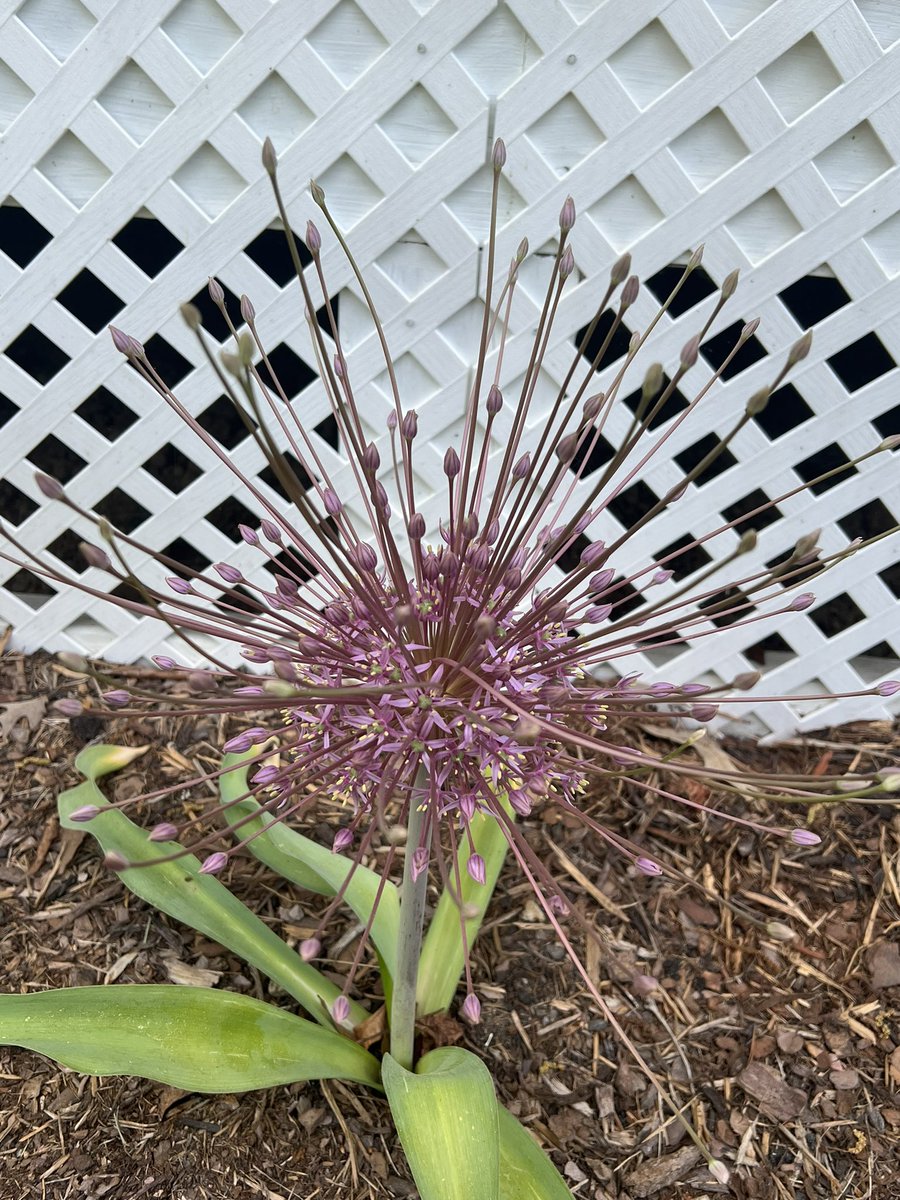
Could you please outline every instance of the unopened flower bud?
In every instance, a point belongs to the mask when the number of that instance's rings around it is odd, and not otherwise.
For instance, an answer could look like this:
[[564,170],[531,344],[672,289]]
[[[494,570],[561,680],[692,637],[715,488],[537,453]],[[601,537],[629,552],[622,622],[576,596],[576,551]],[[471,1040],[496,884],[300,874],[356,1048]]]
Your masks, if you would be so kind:
[[300,956],[304,961],[309,962],[318,956],[321,950],[321,943],[318,938],[313,937],[302,940],[299,947]]
[[520,481],[527,477],[530,472],[531,464],[531,458],[530,453],[526,452],[514,465],[512,471],[512,478],[517,481]]
[[494,144],[492,152],[492,166],[495,171],[502,170],[507,158],[507,152],[505,144],[501,138],[497,138]]
[[353,834],[349,828],[342,828],[337,831],[332,846],[333,853],[341,853],[351,845],[353,840]]
[[785,924],[779,921],[771,920],[766,923],[765,928],[767,934],[776,941],[787,942],[794,940],[796,936],[795,931]]
[[503,401],[502,393],[496,385],[492,385],[488,393],[486,401],[486,410],[489,416],[496,416],[500,411],[502,407]]
[[227,864],[228,860],[228,855],[223,852],[215,852],[206,857],[199,870],[199,874],[212,875],[221,872]]
[[737,674],[732,681],[732,689],[743,691],[750,691],[759,681],[762,674],[758,671],[751,671]]
[[311,179],[309,183],[309,188],[310,194],[314,202],[320,207],[324,207],[325,201],[325,193],[323,188],[319,185],[315,179]]
[[900,692],[900,681],[896,680],[885,680],[878,684],[876,690],[879,696],[884,697],[890,697]]
[[802,611],[810,607],[815,602],[815,595],[812,593],[803,593],[793,598],[789,606],[791,611]]
[[564,202],[559,217],[559,225],[562,233],[568,233],[573,228],[576,218],[576,212],[574,200],[569,195]]
[[701,264],[705,246],[702,243],[690,256],[686,268],[686,272],[691,272],[697,268]]
[[339,1025],[345,1024],[349,1020],[350,1014],[350,1007],[348,999],[343,994],[336,998],[331,1006],[331,1014],[335,1022]]
[[264,168],[270,176],[274,176],[277,169],[277,157],[273,142],[270,137],[266,137],[263,144],[262,153],[261,157]]
[[566,464],[570,463],[574,458],[578,448],[579,440],[579,435],[576,433],[570,433],[561,438],[557,443],[555,450],[557,457],[561,463]]
[[484,860],[481,855],[474,853],[469,856],[466,866],[467,872],[474,882],[483,885],[486,879],[486,869]]
[[810,351],[813,335],[811,330],[807,330],[798,341],[795,342],[789,351],[787,359],[787,366],[792,367],[807,357]]
[[54,702],[52,706],[52,710],[60,715],[72,718],[80,716],[84,712],[84,707],[81,702],[74,698],[62,698]]
[[631,264],[631,256],[630,252],[625,252],[613,265],[610,272],[610,283],[615,287],[622,283],[629,275]]
[[213,277],[209,277],[208,282],[208,293],[211,300],[216,306],[221,308],[225,302],[225,294],[221,284]]
[[246,294],[242,294],[240,300],[240,311],[242,319],[247,325],[252,325],[255,320],[256,314],[255,307],[250,299]]
[[266,540],[276,544],[280,544],[282,540],[282,534],[280,528],[273,522],[264,518],[261,522],[261,530]]
[[820,844],[821,838],[816,834],[808,829],[798,828],[791,831],[789,835],[790,840],[795,844],[801,846],[808,847]]
[[583,565],[594,565],[601,559],[606,552],[606,546],[605,542],[599,540],[592,543],[583,549],[580,555],[580,563]]
[[131,694],[125,689],[113,689],[102,693],[102,698],[106,704],[113,708],[122,707],[128,704],[131,699]]
[[750,339],[756,332],[760,323],[760,318],[755,318],[745,324],[742,329],[738,339],[738,346]]
[[413,881],[417,880],[428,867],[429,857],[428,847],[422,846],[418,846],[413,852],[410,865],[411,874]]
[[116,872],[120,872],[128,868],[128,861],[118,852],[113,850],[108,852],[104,855],[103,864],[106,868]]
[[149,840],[154,843],[174,841],[178,836],[178,830],[177,826],[169,822],[161,822],[154,826],[151,830],[148,835]]
[[594,605],[588,608],[585,614],[585,619],[590,623],[601,623],[608,618],[612,610],[612,605],[607,603],[602,605]]
[[634,304],[638,297],[640,289],[640,281],[637,275],[630,275],[626,281],[621,293],[620,300],[621,307],[624,309],[629,307]]
[[741,537],[737,549],[737,553],[740,554],[748,553],[755,549],[758,541],[758,534],[755,528],[744,532]]
[[566,280],[573,272],[575,265],[574,254],[571,247],[567,245],[560,259],[559,268],[560,279]]
[[474,539],[478,532],[480,525],[478,515],[474,512],[469,512],[462,523],[462,533],[464,538],[468,540]]
[[194,331],[198,330],[202,324],[202,319],[200,311],[196,306],[191,303],[185,303],[180,306],[180,311],[182,318],[190,329]]
[[370,442],[365,448],[362,458],[362,464],[367,473],[374,474],[378,469],[380,465],[380,455],[375,444]]
[[310,219],[306,227],[306,235],[305,239],[306,245],[310,253],[314,258],[319,254],[321,247],[321,236],[317,227]]
[[55,479],[46,473],[40,472],[35,472],[34,477],[36,484],[43,495],[52,500],[59,500],[64,499],[65,495],[62,485]]
[[424,516],[419,512],[414,512],[410,518],[408,526],[408,534],[411,539],[417,541],[424,537],[426,530],[426,525]]
[[763,387],[754,392],[748,400],[745,409],[746,414],[752,418],[762,413],[767,406],[770,398],[771,393],[769,387]]
[[220,562],[214,564],[214,568],[221,578],[228,584],[233,585],[243,581],[243,576],[240,570],[227,563]]
[[411,410],[403,416],[400,427],[402,436],[408,441],[412,441],[416,436],[418,431],[417,414],[415,410]]
[[636,858],[635,865],[640,872],[649,876],[658,876],[662,874],[662,869],[656,862],[644,856]]
[[589,590],[593,593],[598,594],[603,592],[608,588],[614,577],[614,573],[613,569],[608,568],[594,574],[590,579],[588,584]]
[[122,355],[130,356],[131,352],[131,337],[113,325],[109,325],[108,327],[115,347]]
[[739,272],[736,268],[726,276],[721,288],[721,296],[723,300],[729,299],[734,293],[738,285],[739,279]]
[[699,354],[699,335],[695,335],[686,343],[682,349],[680,357],[680,364],[682,368],[686,370],[691,368],[696,362]]
[[88,542],[83,541],[79,543],[79,550],[89,566],[104,570],[112,570],[112,564],[107,554],[100,548]]
[[523,237],[518,246],[515,257],[518,264],[520,264],[524,260],[528,253],[529,245],[527,237]]
[[89,804],[80,807],[69,814],[69,820],[78,823],[86,823],[92,820],[102,811],[98,806]]
[[461,1012],[463,1017],[472,1024],[476,1024],[480,1023],[481,1015],[481,1004],[477,997],[474,993],[469,993],[466,998],[462,1006]]

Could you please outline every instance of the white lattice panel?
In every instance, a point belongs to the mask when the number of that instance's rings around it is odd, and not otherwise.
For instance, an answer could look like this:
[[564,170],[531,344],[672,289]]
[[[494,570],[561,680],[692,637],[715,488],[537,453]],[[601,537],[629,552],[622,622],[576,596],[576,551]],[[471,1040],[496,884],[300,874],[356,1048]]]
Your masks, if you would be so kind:
[[[548,390],[565,374],[574,333],[588,321],[612,260],[627,247],[646,286],[628,319],[631,329],[645,326],[685,250],[705,241],[704,274],[694,277],[689,310],[663,319],[653,355],[669,367],[713,305],[712,291],[734,265],[742,268],[742,287],[712,331],[692,379],[699,388],[723,356],[717,335],[758,314],[763,324],[736,371],[716,387],[701,416],[680,428],[644,486],[658,493],[693,464],[771,373],[761,353],[783,354],[804,328],[815,325],[814,351],[762,415],[739,434],[722,468],[632,541],[622,568],[645,564],[679,539],[808,481],[815,461],[832,467],[900,430],[900,3],[882,0],[337,0],[27,0],[0,8],[0,199],[6,196],[0,259],[0,511],[26,542],[82,570],[66,509],[41,502],[31,476],[36,466],[62,478],[70,495],[159,548],[172,545],[198,563],[227,557],[251,574],[255,563],[231,543],[231,529],[246,517],[227,474],[120,361],[103,328],[111,319],[145,342],[186,405],[251,473],[263,467],[225,415],[217,384],[176,312],[215,274],[233,295],[251,294],[263,332],[331,467],[341,473],[294,290],[270,223],[274,206],[259,162],[262,136],[274,137],[292,221],[301,231],[314,209],[304,188],[311,174],[320,180],[366,271],[384,317],[408,403],[420,411],[420,441],[434,439],[434,454],[418,460],[422,491],[437,487],[442,449],[457,428],[479,316],[480,251],[487,215],[486,147],[497,132],[509,145],[500,262],[524,236],[544,246],[568,191],[579,203],[574,243],[581,279],[564,300],[547,369]],[[772,666],[765,691],[847,690],[870,684],[900,653],[900,574],[894,537],[817,583],[817,607],[781,623],[774,642],[763,625],[725,630],[669,659],[635,656],[633,667],[682,679],[714,671],[723,679],[764,659]],[[90,650],[127,662],[161,649],[158,627],[0,565],[0,613],[23,648]],[[879,456],[817,496],[801,490],[761,532],[755,561],[770,562],[817,525],[827,553],[900,519],[898,460]],[[339,254],[324,257],[352,354],[351,369],[373,429],[382,430],[387,408],[380,357]],[[889,710],[893,701],[767,706],[761,720],[776,734]],[[508,378],[524,370],[542,277],[540,261],[526,272],[514,312]],[[608,437],[623,433],[630,413],[621,406]]]

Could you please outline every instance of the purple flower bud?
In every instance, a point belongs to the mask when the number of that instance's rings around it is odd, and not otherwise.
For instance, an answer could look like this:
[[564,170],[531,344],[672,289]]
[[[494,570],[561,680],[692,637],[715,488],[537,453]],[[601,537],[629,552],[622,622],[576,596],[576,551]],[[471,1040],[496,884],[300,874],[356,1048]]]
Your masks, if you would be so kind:
[[483,857],[477,853],[474,853],[469,856],[466,866],[467,872],[472,880],[482,886],[486,882],[486,869]]
[[525,817],[529,816],[532,810],[532,800],[524,790],[518,789],[511,789],[508,793],[508,800],[515,813],[521,817]]
[[334,838],[332,849],[333,853],[341,853],[351,845],[353,840],[353,834],[351,830],[345,827],[338,830]]
[[228,859],[228,855],[223,852],[214,852],[208,856],[203,862],[199,870],[199,874],[217,874],[227,865]]
[[213,565],[216,571],[225,582],[232,585],[243,581],[243,576],[240,570],[226,563],[220,562]]
[[751,690],[759,681],[762,674],[758,671],[742,672],[735,676],[732,682],[732,687],[737,690],[744,691]]
[[321,950],[321,943],[319,939],[314,937],[303,940],[300,945],[299,949],[301,957],[304,961],[308,962],[317,957]]
[[392,433],[396,430],[398,422],[397,414],[395,409],[391,409],[388,413],[386,421],[388,430]]
[[154,826],[151,830],[148,836],[150,841],[155,842],[166,842],[178,840],[178,827],[169,822],[162,822]]
[[651,584],[658,585],[667,582],[672,578],[673,574],[672,570],[660,568],[655,571],[651,579]]
[[573,228],[576,218],[576,212],[574,200],[569,195],[564,202],[559,215],[559,224],[561,232],[568,233]]
[[877,685],[877,692],[879,696],[888,697],[895,695],[900,689],[900,681],[896,680],[886,680]]
[[695,335],[686,343],[682,349],[680,357],[680,364],[682,368],[686,370],[692,367],[696,363],[699,352],[699,336]]
[[699,722],[707,722],[715,718],[718,712],[718,706],[714,704],[699,704],[691,707],[690,712],[690,716],[695,720]]
[[488,546],[481,544],[471,552],[468,558],[468,562],[474,571],[480,574],[486,570],[489,564],[490,559]]
[[502,393],[496,385],[492,385],[489,390],[486,402],[486,410],[489,416],[496,416],[501,410],[503,403],[503,398]]
[[215,278],[211,277],[208,280],[208,293],[211,300],[216,306],[220,306],[224,305],[225,299],[224,291],[220,283]]
[[321,236],[315,224],[311,220],[307,222],[305,239],[307,247],[314,258],[319,253],[321,248]]
[[451,579],[456,577],[459,573],[459,561],[457,556],[453,551],[448,551],[443,553],[439,561],[440,569],[445,579]]
[[323,502],[326,512],[331,516],[338,516],[342,510],[343,506],[340,499],[332,488],[326,488],[323,495]]
[[110,560],[107,554],[100,548],[88,542],[83,541],[79,543],[79,550],[89,566],[104,570],[111,570],[112,568]]
[[331,1007],[331,1014],[335,1022],[340,1025],[345,1023],[349,1020],[350,1014],[350,1007],[349,1002],[344,995],[340,995],[334,1001]]
[[456,450],[451,446],[446,450],[443,462],[443,470],[448,479],[453,479],[459,474],[461,467],[459,456]]
[[520,586],[522,578],[522,573],[520,569],[515,567],[508,567],[503,576],[503,583],[506,588],[510,590],[515,590]]
[[564,251],[560,259],[559,270],[560,278],[564,280],[568,278],[573,272],[575,265],[574,254],[571,246],[567,246]]
[[415,410],[410,410],[403,416],[400,427],[401,435],[408,441],[412,441],[417,435],[418,429],[417,414]]
[[657,863],[647,857],[641,856],[636,859],[635,865],[640,872],[649,876],[658,876],[662,874],[662,869]]
[[80,716],[84,712],[84,707],[81,702],[73,698],[64,698],[55,701],[52,706],[53,710],[60,715],[72,718]]
[[651,685],[649,689],[650,693],[655,697],[662,698],[672,695],[676,689],[672,683],[664,681],[660,681]]
[[268,519],[261,520],[261,530],[265,538],[272,543],[280,544],[282,540],[282,536],[281,531],[278,526]]
[[131,354],[131,337],[113,325],[108,326],[115,348],[122,354],[128,356]]
[[417,880],[428,867],[429,855],[427,847],[419,846],[413,851],[411,862],[411,874],[413,881]]
[[242,753],[250,749],[253,743],[246,733],[241,733],[229,739],[224,743],[223,748],[224,753],[228,754],[237,753]]
[[363,467],[367,473],[374,474],[378,469],[380,465],[380,455],[375,444],[370,442],[365,448],[362,458],[362,463]]
[[468,540],[474,539],[478,532],[480,525],[479,518],[475,512],[470,512],[464,519],[462,523],[462,532],[464,537]]
[[602,393],[598,393],[590,397],[584,402],[583,409],[584,416],[587,421],[593,421],[599,413],[602,406],[605,400],[605,395]]
[[614,570],[608,568],[594,574],[590,579],[588,584],[589,590],[593,593],[598,594],[604,592],[609,586],[613,580],[614,576]]
[[116,872],[120,872],[128,868],[128,861],[118,851],[109,851],[104,855],[103,864],[106,868]]
[[100,813],[101,809],[95,805],[88,804],[80,807],[69,814],[69,819],[74,822],[79,823],[85,823],[90,821]]
[[428,551],[423,559],[422,566],[423,577],[427,581],[432,583],[436,581],[440,573],[440,565],[436,556],[432,551]]
[[410,518],[408,525],[408,534],[411,540],[418,541],[424,537],[426,530],[426,525],[424,516],[418,512],[414,512]]
[[515,464],[512,470],[512,477],[514,480],[521,481],[530,473],[531,465],[531,455],[527,451]]
[[110,707],[121,707],[128,704],[131,698],[131,694],[126,689],[115,689],[103,693],[102,698]]
[[250,299],[246,294],[242,294],[240,301],[240,311],[242,319],[247,325],[252,325],[255,320],[256,314],[255,307]]
[[45,497],[54,500],[59,500],[64,499],[65,495],[62,485],[55,479],[49,475],[42,472],[35,472],[34,477],[36,483],[39,489]]
[[808,847],[820,844],[821,839],[818,835],[807,829],[799,828],[791,831],[789,835],[790,840],[795,844],[801,846]]
[[386,517],[390,517],[390,506],[388,494],[384,486],[380,481],[376,481],[375,486],[375,497],[377,506]]
[[495,171],[501,170],[505,164],[507,156],[507,152],[505,144],[501,138],[497,138],[494,144],[492,152],[492,166]]
[[351,550],[351,556],[354,563],[360,571],[366,572],[370,572],[374,571],[377,565],[377,557],[375,552],[372,547],[365,543],[359,543]]
[[815,595],[812,593],[803,593],[793,598],[789,606],[790,610],[795,611],[801,611],[810,607],[815,602]]
[[469,993],[466,998],[462,1006],[461,1012],[463,1017],[472,1024],[476,1024],[480,1023],[481,1015],[481,1004],[477,997],[474,993]]
[[564,464],[568,464],[574,459],[579,443],[579,434],[574,432],[563,436],[558,442],[555,449],[556,455],[559,461]]
[[177,669],[177,665],[174,659],[168,656],[160,655],[155,655],[153,658],[153,662],[162,670],[172,670]]
[[190,583],[178,577],[166,577],[166,582],[170,589],[179,594],[183,595],[191,593],[192,589]]
[[590,606],[585,614],[585,619],[591,623],[600,623],[607,620],[612,610],[612,605],[608,603],[607,604]]
[[631,275],[626,281],[621,294],[620,301],[623,308],[627,308],[634,304],[638,297],[640,286],[640,281],[637,275]]
[[592,543],[581,552],[580,561],[582,565],[593,565],[602,557],[606,550],[605,542],[599,540]]
[[244,524],[239,524],[238,528],[242,540],[247,544],[254,546],[259,545],[259,539],[257,533],[250,527]]

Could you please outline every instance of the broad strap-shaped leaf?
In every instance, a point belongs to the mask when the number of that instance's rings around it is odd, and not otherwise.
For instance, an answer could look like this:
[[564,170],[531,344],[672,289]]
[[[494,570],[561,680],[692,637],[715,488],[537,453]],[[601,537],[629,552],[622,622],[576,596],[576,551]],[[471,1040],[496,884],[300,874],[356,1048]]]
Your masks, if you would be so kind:
[[382,1062],[382,1079],[400,1139],[422,1200],[499,1200],[499,1153],[498,1108],[490,1075],[484,1064],[470,1052],[458,1047],[445,1047],[430,1052],[420,1060],[414,1073],[407,1071],[388,1053]]
[[549,1158],[527,1131],[502,1105],[498,1105],[500,1152],[500,1167],[499,1200],[572,1200],[572,1195],[564,1180]]
[[[443,889],[423,942],[420,958],[417,988],[417,1011],[422,1015],[447,1009],[452,1001],[464,969],[464,955],[459,908],[448,889]],[[499,822],[490,816],[476,814],[468,825],[475,851],[484,858],[486,879],[483,885],[476,883],[466,872],[466,862],[472,849],[467,838],[459,849],[457,857],[462,905],[472,915],[465,920],[466,946],[471,950],[483,920],[508,848],[507,839]]]
[[85,1074],[140,1076],[189,1091],[218,1093],[244,1091],[317,1078],[341,1078],[380,1087],[378,1061],[351,1040],[277,1007],[246,996],[204,988],[169,985],[117,985],[67,988],[20,995],[0,995],[0,1044],[26,1047]]
[[[206,935],[257,968],[281,986],[321,1024],[332,1024],[326,1009],[341,993],[341,989],[304,961],[217,879],[200,873],[200,862],[195,856],[182,852],[176,860],[120,871],[123,884],[154,907]],[[62,826],[93,835],[105,852],[115,851],[131,862],[145,862],[180,852],[178,844],[151,842],[147,833],[110,805],[95,783],[90,779],[58,796],[58,810]],[[71,822],[70,813],[85,805],[94,805],[103,810],[89,822]],[[357,1004],[352,1003],[348,1027],[360,1023],[368,1014]]]
[[[350,874],[352,863],[344,855],[336,854],[287,826],[279,823],[260,833],[247,844],[247,849],[256,857],[283,877],[306,889],[326,895],[335,895]],[[391,975],[395,974],[399,903],[396,885],[389,881],[382,882],[379,874],[360,864],[353,872],[342,898],[363,924],[368,922],[378,896],[378,904],[370,935],[383,965]],[[230,827],[253,813],[260,813],[234,831],[241,840],[264,828],[272,818],[252,799],[234,801],[248,791],[247,766],[228,771],[220,777],[220,790],[223,802],[228,805],[223,814]],[[259,752],[252,750],[242,755],[226,755],[221,766],[228,767]]]

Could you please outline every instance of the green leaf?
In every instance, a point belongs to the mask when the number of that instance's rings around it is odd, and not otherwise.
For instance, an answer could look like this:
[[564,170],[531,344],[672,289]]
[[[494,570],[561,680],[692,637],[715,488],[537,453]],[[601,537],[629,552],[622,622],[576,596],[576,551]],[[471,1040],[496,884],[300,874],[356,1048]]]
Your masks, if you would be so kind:
[[121,769],[145,753],[149,746],[130,747],[107,744],[98,744],[86,747],[80,751],[75,760],[75,766],[78,771],[90,780],[95,780],[103,776]]
[[68,988],[21,995],[0,995],[0,1044],[23,1046],[87,1075],[135,1075],[194,1092],[236,1092],[319,1078],[341,1078],[380,1087],[378,1063],[368,1052],[347,1038],[279,1008],[245,996],[203,988],[162,985],[118,985]]
[[407,1071],[388,1053],[382,1062],[382,1079],[400,1139],[422,1200],[499,1200],[499,1153],[498,1108],[489,1071],[477,1057],[462,1048],[448,1047],[432,1051],[420,1060],[414,1073]]
[[[200,875],[200,862],[195,856],[182,852],[176,860],[123,870],[119,877],[131,891],[161,911],[208,936],[259,969],[293,996],[315,1019],[326,1026],[332,1024],[326,1009],[341,993],[341,989],[304,961],[212,875]],[[94,836],[105,852],[116,851],[130,862],[145,862],[181,852],[177,843],[151,843],[148,834],[111,805],[91,779],[57,797],[61,825]],[[72,822],[69,814],[88,803],[104,810],[88,822]],[[365,1019],[367,1012],[352,1001],[348,1028]]]
[[[338,855],[279,822],[254,838],[247,845],[248,850],[277,873],[301,887],[326,895],[333,895],[341,888],[353,865],[344,855]],[[378,904],[370,935],[383,966],[392,977],[395,972],[399,918],[399,900],[396,886],[362,865],[355,868],[342,898],[364,925],[368,922],[378,896]],[[221,776],[220,789],[223,802],[229,805],[224,814],[229,827],[253,813],[261,814],[242,825],[234,834],[243,840],[261,829],[272,819],[253,798],[231,803],[248,791],[247,766],[229,771]],[[251,749],[247,754],[224,756],[222,766],[227,767],[259,752]]]
[[[448,1009],[464,969],[464,953],[459,909],[449,890],[445,889],[440,897],[425,937],[420,957],[417,987],[417,1011],[422,1015]],[[480,886],[466,872],[466,862],[471,851],[468,840],[460,847],[457,857],[462,905],[473,915],[465,920],[466,945],[471,951],[493,893],[508,847],[507,839],[498,819],[477,813],[469,823],[474,848],[485,860],[486,882]]]
[[572,1200],[572,1194],[549,1158],[527,1131],[502,1105],[498,1105],[500,1149],[500,1173],[499,1200]]

